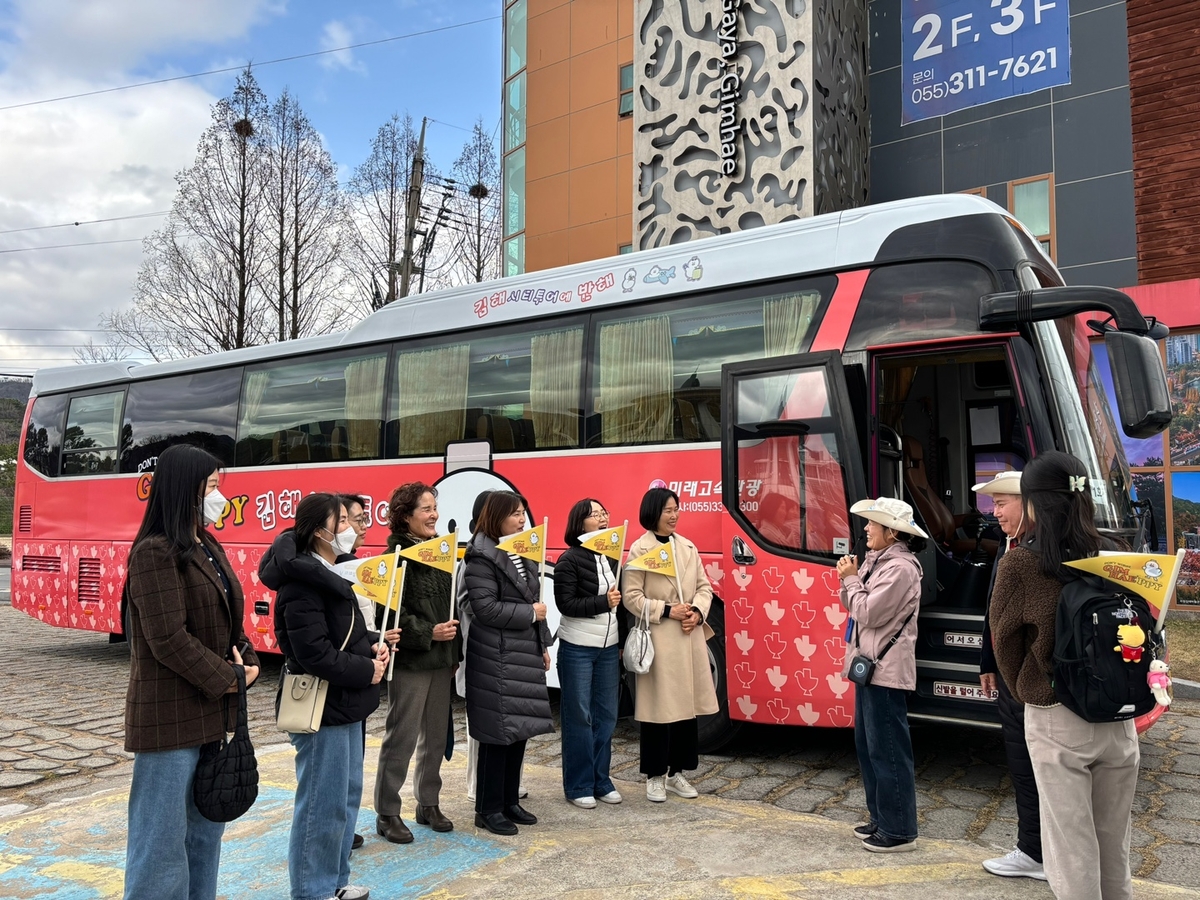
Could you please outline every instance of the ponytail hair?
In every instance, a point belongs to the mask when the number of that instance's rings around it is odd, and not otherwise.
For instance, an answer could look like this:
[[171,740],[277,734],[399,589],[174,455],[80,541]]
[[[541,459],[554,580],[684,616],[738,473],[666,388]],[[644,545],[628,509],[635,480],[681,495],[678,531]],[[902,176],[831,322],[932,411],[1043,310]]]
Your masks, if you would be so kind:
[[1089,485],[1090,476],[1083,462],[1073,455],[1059,451],[1047,451],[1035,457],[1024,469],[1021,476],[1021,494],[1026,520],[1032,519],[1033,550],[1039,555],[1041,572],[1046,576],[1064,580],[1069,577],[1064,562],[1093,556],[1102,549],[1112,549],[1116,544],[1101,535],[1095,526],[1095,509]]

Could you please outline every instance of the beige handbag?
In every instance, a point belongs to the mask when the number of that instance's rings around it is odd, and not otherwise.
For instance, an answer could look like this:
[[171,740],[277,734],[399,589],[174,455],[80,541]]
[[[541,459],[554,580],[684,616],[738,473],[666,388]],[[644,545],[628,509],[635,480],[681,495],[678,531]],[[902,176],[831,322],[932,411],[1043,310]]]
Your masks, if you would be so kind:
[[[281,680],[277,717],[277,727],[284,732],[298,734],[311,734],[319,731],[329,686],[328,680],[306,673],[288,673],[285,666]],[[353,630],[358,611],[354,610],[351,626],[339,650],[344,651]]]

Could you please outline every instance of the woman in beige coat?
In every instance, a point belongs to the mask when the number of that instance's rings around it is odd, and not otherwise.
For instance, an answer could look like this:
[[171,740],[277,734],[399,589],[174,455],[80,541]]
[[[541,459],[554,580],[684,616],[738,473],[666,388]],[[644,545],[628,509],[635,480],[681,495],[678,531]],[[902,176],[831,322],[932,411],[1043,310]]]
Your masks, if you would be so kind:
[[648,674],[637,675],[635,719],[641,724],[641,770],[647,777],[647,800],[663,803],[668,790],[686,799],[698,796],[682,772],[698,767],[698,716],[717,713],[718,705],[705,643],[714,631],[705,623],[712,603],[712,590],[694,544],[675,533],[680,511],[678,494],[665,488],[651,488],[642,499],[639,521],[648,532],[631,546],[628,559],[635,559],[669,542],[673,547],[677,578],[626,567],[623,577],[622,602],[636,620],[647,612],[655,655]]

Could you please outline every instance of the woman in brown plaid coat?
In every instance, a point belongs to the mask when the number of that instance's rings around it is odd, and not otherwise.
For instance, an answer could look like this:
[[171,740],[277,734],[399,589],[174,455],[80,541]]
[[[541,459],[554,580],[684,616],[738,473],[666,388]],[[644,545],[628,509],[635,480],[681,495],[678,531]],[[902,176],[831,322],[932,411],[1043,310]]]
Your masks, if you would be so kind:
[[215,897],[223,825],[203,819],[192,800],[192,784],[201,746],[233,729],[236,707],[226,701],[238,690],[234,665],[244,665],[248,685],[258,676],[258,659],[243,633],[243,592],[221,547],[203,525],[215,521],[226,502],[217,488],[219,459],[192,445],[175,445],[159,456],[144,519],[133,545],[124,596],[126,632],[132,656],[126,706],[125,749],[136,754],[129,801],[125,899],[190,900]]

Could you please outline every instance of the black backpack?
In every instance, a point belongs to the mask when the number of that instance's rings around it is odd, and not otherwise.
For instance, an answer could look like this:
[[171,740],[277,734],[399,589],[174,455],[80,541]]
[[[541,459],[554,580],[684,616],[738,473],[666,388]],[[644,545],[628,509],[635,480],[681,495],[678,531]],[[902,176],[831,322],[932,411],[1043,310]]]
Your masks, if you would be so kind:
[[1153,631],[1155,620],[1147,600],[1123,589],[1121,585],[1098,575],[1082,574],[1063,584],[1057,607],[1052,682],[1057,700],[1086,721],[1096,723],[1120,721],[1143,715],[1154,707],[1155,701],[1147,680],[1151,661],[1155,658],[1160,637]]

